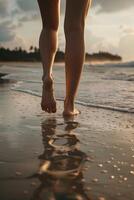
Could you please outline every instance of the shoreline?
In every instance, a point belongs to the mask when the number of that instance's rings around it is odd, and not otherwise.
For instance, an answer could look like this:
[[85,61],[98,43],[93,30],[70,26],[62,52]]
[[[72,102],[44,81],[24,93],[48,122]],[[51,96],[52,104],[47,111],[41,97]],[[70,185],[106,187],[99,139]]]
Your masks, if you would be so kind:
[[[112,106],[105,104],[107,105],[99,104],[94,104],[93,102],[89,103],[87,103],[84,101],[76,100],[75,102],[77,105],[81,105],[87,107],[93,107],[99,109],[109,110],[123,113],[129,113],[134,114],[134,110],[133,108],[125,107],[127,108],[123,107],[119,106],[121,107],[116,106],[118,107],[111,105]],[[3,78],[1,77],[3,76],[12,74],[12,67],[19,68],[20,67],[21,69],[21,67],[25,69],[25,68],[29,68],[30,70],[30,67],[34,69],[34,68],[38,68],[40,67],[41,69],[41,63],[29,63],[29,65],[27,66],[23,66],[26,65],[24,62],[20,63],[21,62],[17,63],[14,63],[14,61],[11,65],[10,61],[7,65],[7,66],[8,73],[5,73],[6,72],[7,72],[4,68],[0,71],[3,72],[3,73],[0,73],[0,79],[1,83],[9,83],[10,81],[10,77],[9,75],[9,79]],[[21,89],[23,90],[15,88],[14,89],[14,90],[19,92],[28,93],[32,95],[39,96],[39,97],[42,96],[38,92],[27,89]],[[19,80],[17,81],[11,78],[11,82],[18,82]],[[57,100],[63,101],[63,99],[57,98]],[[55,66],[59,66],[59,64],[55,63]],[[62,62],[62,66],[63,68],[63,64]],[[9,70],[8,69],[10,69],[11,66],[11,70]],[[18,70],[20,69],[16,69]]]

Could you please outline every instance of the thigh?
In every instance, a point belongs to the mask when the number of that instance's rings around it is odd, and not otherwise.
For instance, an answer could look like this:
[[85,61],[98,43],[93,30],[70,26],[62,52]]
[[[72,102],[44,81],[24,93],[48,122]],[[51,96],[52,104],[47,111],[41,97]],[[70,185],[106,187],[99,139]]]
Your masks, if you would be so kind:
[[65,21],[65,26],[71,24],[76,24],[82,22],[84,23],[84,21],[87,15],[91,2],[91,0],[66,0],[66,6]]
[[38,4],[39,6],[42,19],[43,27],[53,28],[54,29],[58,29],[59,22],[60,10],[60,0],[37,0],[38,2]]

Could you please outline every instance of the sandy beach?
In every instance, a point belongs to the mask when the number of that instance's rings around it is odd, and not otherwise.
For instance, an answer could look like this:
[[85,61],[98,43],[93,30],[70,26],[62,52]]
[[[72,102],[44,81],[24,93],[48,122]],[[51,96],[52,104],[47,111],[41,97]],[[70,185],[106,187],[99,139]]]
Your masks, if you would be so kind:
[[63,102],[58,100],[58,112],[55,114],[48,114],[41,111],[40,106],[40,98],[26,93],[11,90],[12,83],[6,82],[0,83],[0,199],[5,200],[16,200],[43,199],[47,200],[52,199],[61,200],[72,199],[111,200],[133,200],[134,196],[133,186],[134,180],[134,119],[133,114],[77,105],[78,109],[82,112],[79,116],[72,118],[62,118]]

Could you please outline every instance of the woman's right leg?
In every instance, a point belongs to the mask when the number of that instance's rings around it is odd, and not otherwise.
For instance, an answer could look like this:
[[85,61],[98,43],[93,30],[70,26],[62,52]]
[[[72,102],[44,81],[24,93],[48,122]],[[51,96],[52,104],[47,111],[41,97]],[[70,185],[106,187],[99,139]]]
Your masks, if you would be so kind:
[[57,48],[57,37],[59,22],[59,12],[60,0],[38,0],[38,2],[42,19],[42,25],[43,27],[40,35],[39,44],[40,52],[42,61],[43,69],[43,74],[42,81],[43,79],[42,99],[41,104],[42,110],[43,110],[50,113],[52,112],[56,112],[56,102],[53,91],[53,84],[52,71],[52,67],[54,60]]
[[79,112],[74,106],[74,102],[78,88],[82,70],[84,62],[85,56],[85,47],[84,38],[85,22],[86,18],[91,2],[91,0],[66,0],[66,10],[64,27],[65,33],[66,43],[65,62],[66,82],[66,94],[64,106],[64,110],[63,114],[66,115],[74,115],[79,113]]

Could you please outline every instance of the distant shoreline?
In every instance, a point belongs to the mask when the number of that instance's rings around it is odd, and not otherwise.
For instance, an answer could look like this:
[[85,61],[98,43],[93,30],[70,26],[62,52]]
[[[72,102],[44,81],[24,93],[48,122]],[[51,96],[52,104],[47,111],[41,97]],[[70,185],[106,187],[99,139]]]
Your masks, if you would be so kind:
[[[26,64],[27,63],[30,67],[32,65],[33,67],[33,63],[35,66],[35,64],[39,64],[42,65],[42,62],[40,61],[21,61],[15,60],[17,61],[0,61],[0,67],[1,67],[6,64],[15,64],[13,65],[18,64],[24,64],[22,63]],[[107,61],[84,61],[84,64],[96,64],[111,63],[120,63],[124,61],[111,61],[105,60]],[[65,61],[56,61],[55,60],[54,65],[61,65],[65,64]]]
[[[17,48],[10,50],[12,49],[1,47],[0,48],[0,62],[5,61],[20,61],[25,62],[39,62],[41,61],[40,50],[36,47],[31,47],[28,52],[20,47],[15,47]],[[85,52],[85,61],[88,62],[99,62],[116,61],[122,61],[122,57],[120,55],[114,54],[107,52],[100,51],[96,53],[94,53],[88,54],[90,53]],[[55,56],[55,62],[64,62],[65,60],[65,52],[61,51],[58,49]]]

